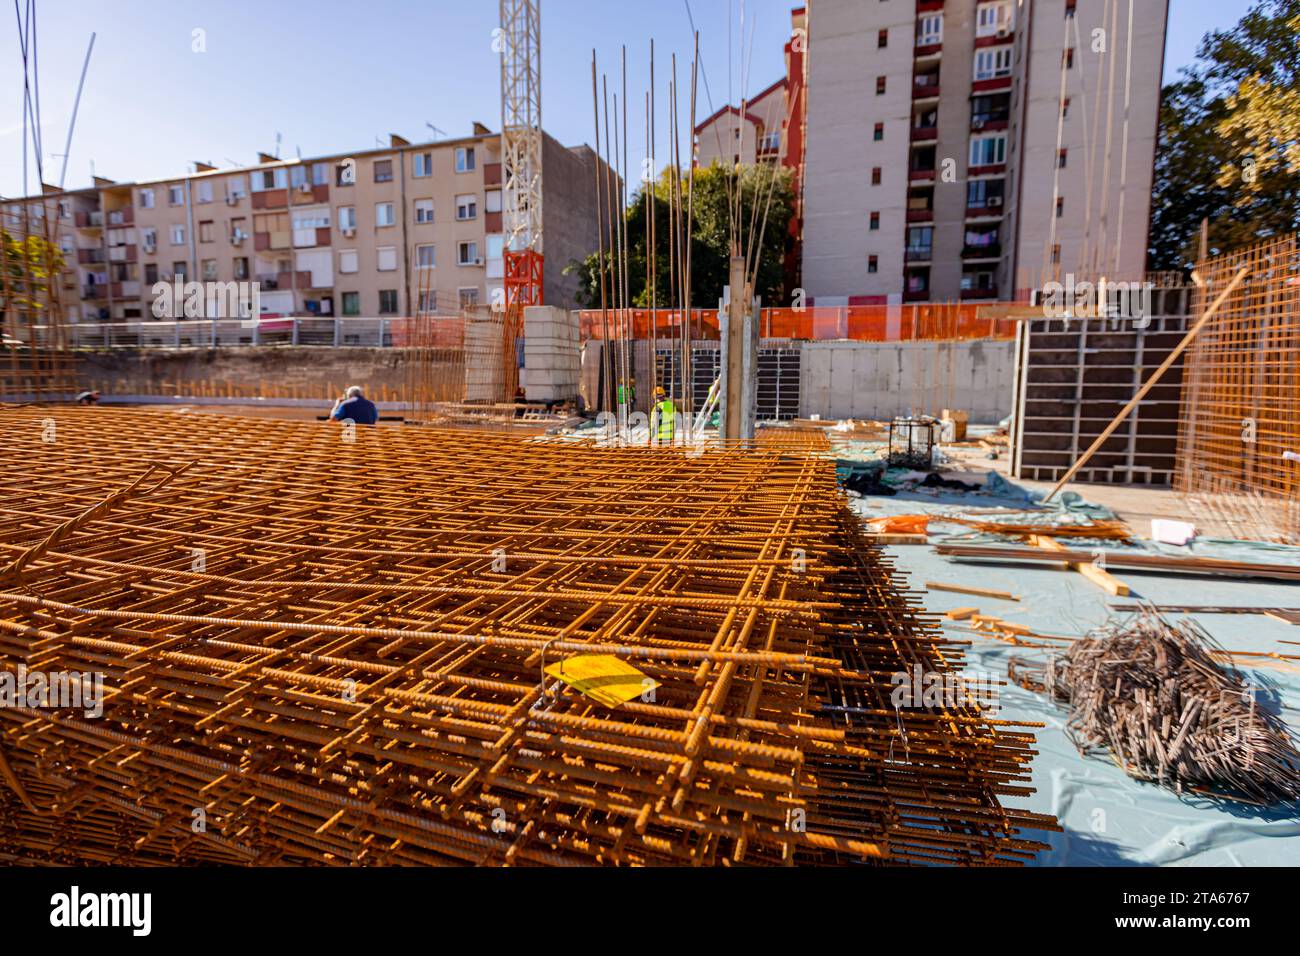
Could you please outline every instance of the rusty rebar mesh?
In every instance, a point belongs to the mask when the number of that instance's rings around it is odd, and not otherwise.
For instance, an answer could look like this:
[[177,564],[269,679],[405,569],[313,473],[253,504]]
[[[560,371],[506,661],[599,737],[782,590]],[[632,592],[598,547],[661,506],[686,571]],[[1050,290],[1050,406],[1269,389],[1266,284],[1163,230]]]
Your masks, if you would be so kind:
[[1190,346],[1185,363],[1176,484],[1200,524],[1212,534],[1300,544],[1300,457],[1300,385],[1300,237],[1288,234],[1200,263],[1196,269],[1207,284],[1197,295],[1197,312],[1206,308],[1244,267],[1249,273]]
[[[0,706],[0,858],[21,862],[313,864],[784,864],[855,861],[1015,864],[1043,848],[1028,831],[1057,828],[1054,819],[1002,806],[1026,791],[1032,736],[988,717],[966,696],[951,706],[895,709],[893,676],[914,664],[940,673],[962,666],[962,647],[923,619],[892,582],[890,563],[861,537],[835,481],[833,461],[799,450],[800,435],[760,451],[618,448],[424,427],[345,430],[322,424],[77,407],[0,409],[0,462],[17,494],[0,506],[0,662],[5,670],[103,674],[103,715],[39,706]],[[595,651],[615,654],[660,684],[654,693],[612,709],[542,674],[545,665]]]

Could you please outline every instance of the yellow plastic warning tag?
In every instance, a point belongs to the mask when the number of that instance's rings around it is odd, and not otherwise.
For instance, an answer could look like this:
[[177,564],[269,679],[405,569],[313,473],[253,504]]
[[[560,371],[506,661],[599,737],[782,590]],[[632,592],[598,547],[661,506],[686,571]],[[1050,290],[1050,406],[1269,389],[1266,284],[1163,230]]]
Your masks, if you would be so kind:
[[636,668],[613,655],[580,655],[557,662],[546,667],[545,672],[604,705],[613,708],[640,696],[648,690],[659,687],[659,683]]

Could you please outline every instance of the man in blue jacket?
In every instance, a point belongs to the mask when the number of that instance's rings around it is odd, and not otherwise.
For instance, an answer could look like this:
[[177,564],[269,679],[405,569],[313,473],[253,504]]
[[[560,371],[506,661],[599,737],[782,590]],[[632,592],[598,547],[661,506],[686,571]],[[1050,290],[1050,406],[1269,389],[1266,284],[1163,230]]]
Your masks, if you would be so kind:
[[376,405],[364,397],[360,386],[353,385],[347,388],[343,396],[337,400],[330,414],[332,420],[339,421],[350,420],[356,424],[367,425],[375,425],[378,419],[378,413]]

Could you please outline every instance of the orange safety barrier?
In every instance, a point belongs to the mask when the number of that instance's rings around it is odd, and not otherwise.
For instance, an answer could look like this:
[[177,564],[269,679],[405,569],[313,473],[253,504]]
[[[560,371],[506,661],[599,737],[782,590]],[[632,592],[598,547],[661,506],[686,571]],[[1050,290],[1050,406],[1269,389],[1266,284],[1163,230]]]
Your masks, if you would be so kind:
[[[981,316],[980,311],[996,312],[997,306],[1014,304],[991,302],[929,305],[911,304],[893,305],[812,306],[801,309],[768,307],[760,312],[760,329],[762,337],[819,340],[843,339],[874,342],[991,339],[1013,339],[1018,319]],[[583,340],[610,337],[650,338],[652,313],[647,309],[617,310],[580,310],[580,333]],[[719,339],[718,311],[714,309],[693,309],[690,316],[693,339]],[[659,309],[653,317],[658,336],[667,339],[679,334],[683,313],[679,310]]]

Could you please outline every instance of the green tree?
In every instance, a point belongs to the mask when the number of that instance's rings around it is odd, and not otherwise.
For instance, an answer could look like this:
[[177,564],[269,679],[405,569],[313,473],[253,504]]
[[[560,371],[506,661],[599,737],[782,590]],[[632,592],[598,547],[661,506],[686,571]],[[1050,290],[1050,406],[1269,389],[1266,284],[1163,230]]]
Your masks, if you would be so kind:
[[49,303],[57,294],[52,286],[64,263],[62,252],[57,246],[36,235],[19,238],[0,228],[0,336],[13,336],[17,331],[14,321],[16,316],[23,314],[32,317],[48,307]]
[[1241,246],[1268,236],[1300,229],[1300,0],[1260,0],[1232,30],[1210,32],[1201,43],[1196,64],[1184,69],[1182,78],[1164,89],[1156,163],[1150,254],[1153,269],[1186,269],[1194,265],[1198,252],[1201,220],[1208,219],[1210,253]]
[[[693,231],[691,239],[691,300],[694,307],[714,307],[728,282],[732,214],[729,199],[739,185],[740,212],[737,218],[743,256],[751,233],[755,244],[762,238],[755,290],[766,304],[784,303],[788,297],[784,264],[794,203],[793,178],[791,170],[766,166],[742,166],[735,170],[715,164],[705,169],[696,169],[694,178]],[[626,211],[629,289],[635,306],[650,306],[648,227],[650,190],[641,188]],[[672,171],[667,169],[653,185],[656,243],[657,302],[661,308],[670,308],[671,230],[669,201],[672,189]],[[579,276],[578,302],[589,308],[600,305],[599,253],[594,251],[581,261],[571,261],[564,272]],[[682,179],[683,209],[691,199],[686,178]],[[614,261],[611,252],[606,249],[606,262]]]

